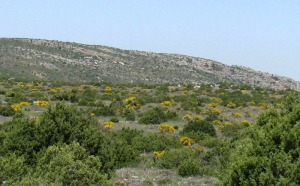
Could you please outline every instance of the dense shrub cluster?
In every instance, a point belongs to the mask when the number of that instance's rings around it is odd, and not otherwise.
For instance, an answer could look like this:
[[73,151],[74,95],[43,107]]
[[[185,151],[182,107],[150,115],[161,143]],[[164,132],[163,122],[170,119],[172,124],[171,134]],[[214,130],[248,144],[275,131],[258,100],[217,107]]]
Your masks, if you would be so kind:
[[247,134],[247,136],[244,135],[236,146],[230,160],[231,162],[225,172],[224,170],[223,184],[226,185],[300,185],[300,144],[299,136],[300,130],[300,106],[299,102],[300,98],[288,97],[284,107],[278,110],[271,110],[260,116],[256,124]]
[[22,184],[37,183],[41,184],[54,183],[57,185],[86,185],[104,183],[106,184],[108,179],[106,175],[110,175],[114,169],[124,166],[136,160],[139,154],[137,150],[129,144],[127,140],[120,136],[117,139],[114,134],[107,133],[107,134],[96,128],[97,121],[90,117],[86,117],[74,108],[63,103],[57,103],[56,107],[50,107],[40,118],[38,122],[33,119],[28,119],[21,115],[15,118],[11,121],[1,126],[0,141],[0,152],[1,156],[0,161],[0,182],[4,181],[10,184]]
[[216,136],[216,131],[214,127],[212,122],[205,120],[190,120],[187,125],[186,124],[182,131],[182,134],[184,134],[192,132],[196,132],[203,133],[207,134],[211,136]]

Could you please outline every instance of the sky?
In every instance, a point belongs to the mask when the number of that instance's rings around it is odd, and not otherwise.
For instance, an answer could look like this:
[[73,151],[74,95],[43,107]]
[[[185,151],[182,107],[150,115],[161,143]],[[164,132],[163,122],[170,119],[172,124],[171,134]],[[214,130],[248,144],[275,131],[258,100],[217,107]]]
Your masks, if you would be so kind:
[[22,1],[18,0],[1,0],[0,7],[0,37],[9,38],[32,38],[57,40],[109,46],[120,48],[165,53],[178,53],[215,60],[225,64],[246,66],[257,70],[288,77],[300,81],[300,0],[294,0],[53,0],[49,1],[31,0]]

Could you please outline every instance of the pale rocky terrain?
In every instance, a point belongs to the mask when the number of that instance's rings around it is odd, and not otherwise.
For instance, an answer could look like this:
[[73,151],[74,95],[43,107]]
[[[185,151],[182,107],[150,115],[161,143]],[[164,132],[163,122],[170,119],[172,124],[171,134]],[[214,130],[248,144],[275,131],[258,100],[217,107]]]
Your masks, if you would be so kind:
[[129,50],[123,50],[115,48],[97,45],[88,45],[76,43],[37,39],[0,39],[0,77],[17,78],[21,77],[44,80],[76,81],[87,82],[94,81],[156,83],[193,83],[197,84],[206,83],[229,82],[245,84],[249,84],[260,87],[281,90],[290,89],[299,90],[299,82],[293,80],[289,78],[263,72],[256,71],[247,67],[237,66],[230,66],[208,59],[176,54],[157,53]]

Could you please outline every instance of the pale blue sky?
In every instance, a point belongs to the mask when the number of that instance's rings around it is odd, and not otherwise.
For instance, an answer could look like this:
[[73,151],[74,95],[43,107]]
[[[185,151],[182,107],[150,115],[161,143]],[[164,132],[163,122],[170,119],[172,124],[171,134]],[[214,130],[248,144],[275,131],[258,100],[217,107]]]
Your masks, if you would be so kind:
[[1,0],[0,5],[0,37],[18,37],[50,39],[111,46],[126,49],[131,49],[157,52],[176,53],[184,54],[216,60],[225,64],[246,66],[258,70],[285,76],[300,80],[300,0],[294,0],[51,0],[47,1],[35,0]]

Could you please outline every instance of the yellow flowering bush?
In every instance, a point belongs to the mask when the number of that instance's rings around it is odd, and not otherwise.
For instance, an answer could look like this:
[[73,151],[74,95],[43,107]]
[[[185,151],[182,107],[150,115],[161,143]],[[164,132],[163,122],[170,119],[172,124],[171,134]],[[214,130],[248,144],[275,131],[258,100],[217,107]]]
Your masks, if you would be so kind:
[[183,118],[183,119],[188,121],[192,119],[193,118],[189,115],[185,115]]
[[165,153],[165,151],[154,151],[153,154],[157,160],[158,159],[161,158]]
[[212,122],[216,125],[221,125],[223,123],[219,120],[215,120]]
[[20,102],[20,104],[19,102],[20,106],[27,106],[31,105],[27,102]]
[[217,108],[215,108],[211,110],[212,112],[213,113],[217,115],[221,114],[222,112],[223,111]]
[[266,103],[262,103],[260,107],[263,109],[268,109],[269,107],[270,106]]
[[140,108],[140,104],[127,104],[125,107],[126,109],[131,110],[138,110],[136,109]]
[[98,90],[98,87],[96,86],[90,86],[90,89],[93,90]]
[[174,102],[170,101],[164,101],[160,103],[164,106],[170,106],[174,105]]
[[200,154],[204,152],[205,149],[202,147],[198,147],[196,148],[195,149],[196,153]]
[[21,102],[19,103],[18,103],[11,105],[11,109],[12,108],[14,112],[19,112],[23,106],[27,106],[31,105],[27,102]]
[[39,124],[40,120],[39,117],[34,117],[34,122],[35,124]]
[[201,120],[203,118],[201,116],[197,115],[195,117],[194,115],[194,120]]
[[252,101],[250,102],[249,103],[250,106],[255,106],[257,104],[253,101]]
[[222,125],[219,125],[219,129],[222,130],[225,128],[233,125],[234,124],[230,122],[226,122]]
[[21,107],[21,105],[19,104],[15,104],[11,105],[11,107],[12,108],[14,112],[16,112],[20,111]]
[[210,112],[206,111],[203,111],[199,113],[202,115],[206,115]]
[[175,129],[172,125],[168,124],[160,124],[158,128],[160,132],[167,132],[171,133],[175,132]]
[[184,90],[183,92],[184,94],[188,94],[189,91],[188,90]]
[[47,101],[41,100],[43,101],[37,101],[36,104],[38,106],[44,107],[49,106],[49,102]]
[[182,137],[181,136],[180,141],[183,145],[190,146],[193,144],[193,140],[191,138],[187,137]]
[[214,108],[218,106],[220,104],[213,102],[208,105],[210,109],[211,108]]
[[50,89],[50,93],[54,93],[63,92],[63,89],[59,87],[55,88]]
[[246,126],[249,126],[250,122],[247,120],[243,120],[239,123]]
[[242,93],[245,94],[247,93],[247,90],[241,90]]
[[228,108],[236,108],[236,104],[232,102],[229,102],[227,105]]
[[235,114],[234,112],[234,116],[237,118],[240,118],[242,115],[240,113],[236,112]]
[[125,99],[125,103],[128,104],[129,104],[135,101],[136,99],[136,97],[135,96],[131,96],[131,97]]
[[104,92],[107,93],[111,93],[112,91],[112,87],[108,86],[107,85],[104,89]]
[[211,101],[214,103],[221,103],[222,101],[222,99],[220,98],[213,97],[215,98],[211,98]]
[[111,121],[104,121],[104,128],[109,129],[111,129],[115,123]]

